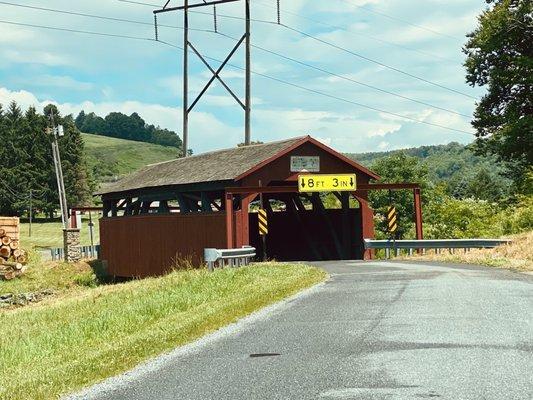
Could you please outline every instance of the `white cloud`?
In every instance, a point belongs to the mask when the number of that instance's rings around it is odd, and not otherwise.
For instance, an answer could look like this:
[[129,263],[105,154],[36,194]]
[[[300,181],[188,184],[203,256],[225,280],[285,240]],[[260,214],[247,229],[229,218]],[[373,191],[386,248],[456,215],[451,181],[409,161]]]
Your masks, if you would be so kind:
[[64,88],[72,90],[85,91],[90,90],[94,88],[94,84],[89,82],[85,82],[79,81],[69,76],[43,75],[34,77],[33,84],[39,86],[44,86],[54,88]]
[[328,146],[331,146],[332,140],[332,138],[328,137],[325,138],[321,137],[315,137],[318,141]]
[[0,104],[6,105],[13,101],[17,102],[21,107],[26,109],[30,106],[38,107],[40,103],[36,96],[29,92],[24,90],[18,91],[11,91],[5,88],[0,87]]
[[74,64],[73,60],[69,56],[55,53],[50,51],[30,50],[21,51],[19,50],[9,49],[2,52],[3,63],[10,62],[20,64],[40,64],[48,66],[70,66]]
[[389,148],[390,144],[389,142],[383,141],[378,143],[378,149],[383,150],[387,150]]
[[0,43],[13,44],[20,43],[33,40],[35,36],[34,32],[26,30],[16,26],[10,25],[0,25]]

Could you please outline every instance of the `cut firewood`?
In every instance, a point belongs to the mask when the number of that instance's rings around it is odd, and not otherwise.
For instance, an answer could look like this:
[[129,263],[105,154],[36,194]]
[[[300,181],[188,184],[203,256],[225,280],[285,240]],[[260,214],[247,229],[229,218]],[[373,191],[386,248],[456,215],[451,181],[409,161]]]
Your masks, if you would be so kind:
[[23,264],[27,262],[27,258],[26,255],[21,255],[17,257],[16,258],[17,262]]
[[9,246],[1,246],[0,249],[0,256],[5,258],[9,258],[11,254],[11,250]]
[[13,250],[18,249],[19,247],[19,241],[17,240],[13,240],[9,243],[9,247]]
[[3,264],[3,266],[7,266],[12,268],[18,271],[19,270],[21,270],[23,266],[22,264],[18,262],[14,262],[4,261]]
[[11,271],[12,272],[7,272],[2,275],[3,279],[7,280],[11,280],[15,278],[16,276],[15,272]]
[[23,254],[21,250],[17,248],[18,249],[14,249],[11,254],[13,256],[11,257],[17,258],[23,255]]
[[11,237],[9,236],[3,236],[0,240],[3,245],[9,245],[11,242]]
[[1,237],[5,236],[6,232],[5,229],[1,228],[0,229],[0,237]]

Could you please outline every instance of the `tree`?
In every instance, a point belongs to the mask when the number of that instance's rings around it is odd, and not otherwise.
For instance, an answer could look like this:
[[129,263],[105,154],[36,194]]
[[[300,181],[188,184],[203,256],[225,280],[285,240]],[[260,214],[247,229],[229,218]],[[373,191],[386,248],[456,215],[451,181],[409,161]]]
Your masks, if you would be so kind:
[[506,192],[506,188],[500,179],[492,174],[487,169],[483,168],[476,173],[467,185],[466,191],[463,197],[470,197],[481,200],[486,200],[490,202],[496,202],[501,200]]
[[487,92],[477,104],[472,125],[476,128],[477,144],[480,152],[496,154],[501,161],[509,163],[517,188],[524,191],[524,180],[533,163],[533,4],[530,0],[486,0],[490,7],[480,15],[478,28],[468,35],[469,39],[463,50],[467,57],[465,64],[467,72],[466,81],[472,86],[487,86]]
[[93,181],[87,169],[85,161],[83,139],[71,116],[62,118],[54,105],[45,106],[44,114],[39,114],[35,108],[31,107],[24,113],[16,103],[12,102],[5,112],[0,104],[0,176],[0,215],[21,215],[28,210],[29,202],[29,192],[32,191],[33,205],[34,210],[53,215],[59,204],[56,178],[51,147],[52,137],[44,132],[48,122],[47,116],[54,110],[56,124],[64,125],[65,135],[59,139],[67,198],[70,205],[89,205],[92,201]]
[[84,151],[84,143],[80,132],[77,128],[74,121],[71,116],[61,117],[57,109],[54,105],[50,104],[45,107],[44,114],[48,118],[51,112],[54,112],[55,123],[63,125],[65,135],[58,139],[59,145],[67,198],[67,203],[72,206],[80,206],[89,205],[92,201],[92,191],[94,188],[94,183],[89,174]]
[[164,146],[175,147],[179,149],[178,153],[181,154],[182,141],[176,132],[161,128],[159,126],[149,125],[142,119],[138,113],[133,113],[129,116],[119,112],[113,112],[108,114],[105,119],[98,116],[93,112],[87,114],[82,110],[75,119],[75,125],[82,132],[130,140],[152,143]]
[[76,119],[76,127],[81,131],[87,133],[102,135],[106,132],[106,123],[104,119],[98,116],[93,112],[86,114],[82,110]]
[[87,117],[87,116],[83,109],[78,115],[75,120],[75,123],[79,130],[83,126]]
[[492,203],[485,200],[467,199],[462,200],[443,196],[436,201],[433,201],[428,204],[425,211],[425,232],[427,238],[444,239],[450,238],[454,239],[461,238],[475,238],[484,237],[488,238],[499,237],[504,233],[501,221],[500,208],[496,203]]
[[[415,157],[411,157],[402,152],[400,152],[378,160],[372,164],[371,170],[372,170],[382,177],[381,182],[386,183],[399,183],[410,182],[419,183],[422,189],[423,202],[427,202],[430,196],[427,190],[429,186],[428,177],[428,168]],[[412,191],[408,190],[393,191],[390,200],[388,191],[371,191],[369,197],[371,204],[377,215],[377,227],[382,233],[382,237],[386,232],[386,224],[385,217],[388,206],[394,204],[397,210],[399,219],[398,228],[398,237],[402,238],[409,232],[413,232],[414,208],[414,203]]]

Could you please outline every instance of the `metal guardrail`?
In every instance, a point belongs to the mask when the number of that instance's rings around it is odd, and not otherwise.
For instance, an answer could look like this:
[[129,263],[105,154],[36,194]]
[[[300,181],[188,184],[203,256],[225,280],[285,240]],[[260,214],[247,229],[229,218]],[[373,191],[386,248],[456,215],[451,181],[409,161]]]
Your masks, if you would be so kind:
[[401,249],[408,249],[410,256],[414,250],[424,250],[435,249],[437,252],[441,249],[447,249],[451,252],[455,249],[464,249],[466,250],[474,248],[493,248],[505,244],[511,243],[511,240],[494,239],[441,239],[419,240],[398,240],[394,241],[390,240],[381,240],[365,239],[364,242],[365,249],[385,249],[386,257],[389,258],[391,250],[394,250],[397,256]]
[[[80,246],[81,258],[84,259],[98,258],[99,253],[100,249],[100,245],[93,246]],[[64,260],[64,248],[51,248],[50,251],[52,261],[60,260]]]
[[222,249],[208,248],[204,249],[204,261],[207,263],[209,271],[213,271],[217,264],[221,267],[228,265],[232,267],[237,267],[247,265],[251,262],[249,261],[256,256],[256,249],[252,247],[244,247],[237,249]]

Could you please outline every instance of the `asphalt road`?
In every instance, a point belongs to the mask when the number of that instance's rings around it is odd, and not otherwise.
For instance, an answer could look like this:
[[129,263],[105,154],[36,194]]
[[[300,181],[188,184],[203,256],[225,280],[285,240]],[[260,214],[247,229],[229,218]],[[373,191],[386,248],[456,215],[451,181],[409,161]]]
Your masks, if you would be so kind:
[[498,399],[533,399],[533,276],[495,269],[395,263],[330,262],[317,264],[330,272],[329,281],[303,295],[205,340],[82,393],[80,399],[173,399],[247,399]]

